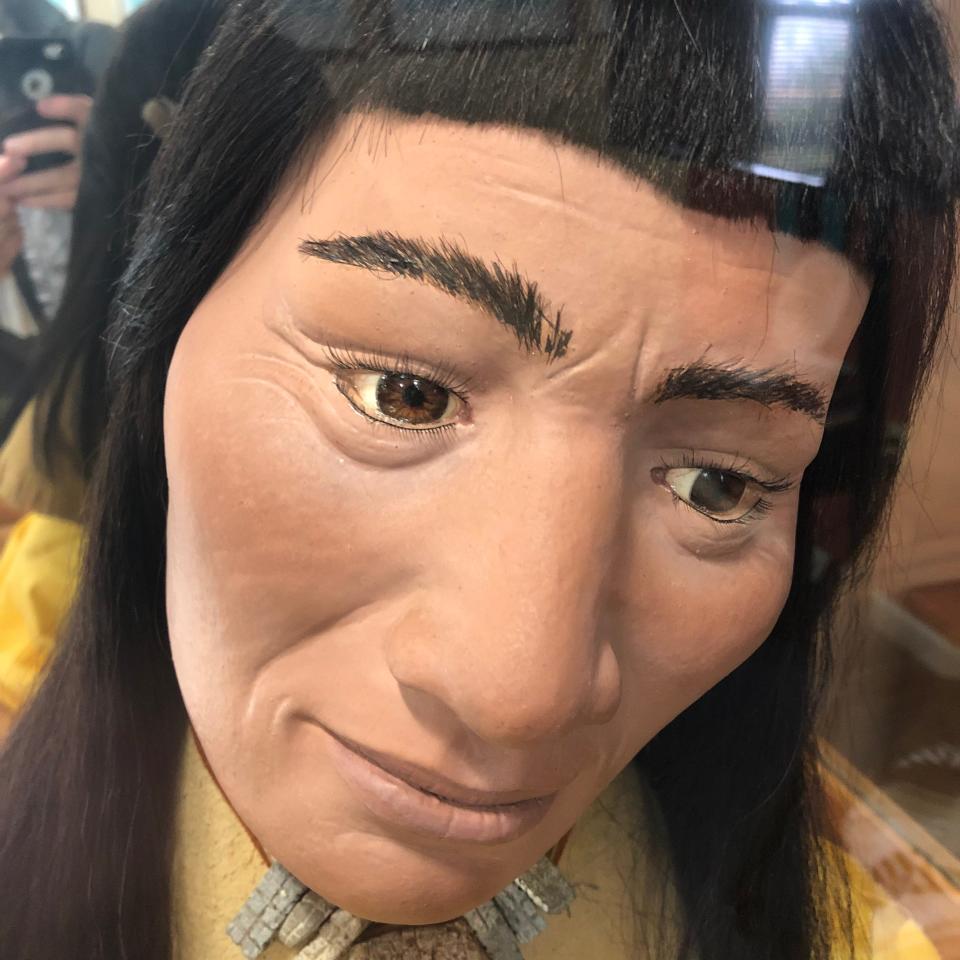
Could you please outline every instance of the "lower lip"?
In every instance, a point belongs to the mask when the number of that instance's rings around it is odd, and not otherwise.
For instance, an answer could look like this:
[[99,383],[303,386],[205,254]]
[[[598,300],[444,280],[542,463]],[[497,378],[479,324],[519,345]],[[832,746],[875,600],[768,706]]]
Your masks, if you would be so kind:
[[392,775],[346,746],[324,730],[332,762],[340,775],[368,810],[378,818],[421,835],[438,839],[494,845],[514,840],[532,829],[544,818],[551,805],[551,798],[527,801],[498,808],[469,808],[446,802],[419,790]]

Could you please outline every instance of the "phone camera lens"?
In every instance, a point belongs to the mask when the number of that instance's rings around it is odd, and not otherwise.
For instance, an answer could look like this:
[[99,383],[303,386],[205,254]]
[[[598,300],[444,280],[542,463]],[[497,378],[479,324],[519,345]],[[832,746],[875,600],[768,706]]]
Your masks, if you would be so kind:
[[54,87],[53,77],[47,71],[40,69],[34,69],[25,73],[21,79],[21,90],[28,99],[38,101],[52,94]]

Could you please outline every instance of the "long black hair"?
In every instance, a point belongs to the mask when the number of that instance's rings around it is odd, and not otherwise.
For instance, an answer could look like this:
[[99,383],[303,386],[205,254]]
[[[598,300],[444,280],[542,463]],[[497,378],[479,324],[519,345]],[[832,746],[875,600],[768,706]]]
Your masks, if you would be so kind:
[[[844,5],[853,41],[824,175],[773,179],[756,175],[764,141],[762,50],[774,5],[758,0],[603,2],[519,4],[506,23],[460,16],[485,4],[421,1],[332,4],[317,0],[237,0],[189,87],[175,129],[158,159],[109,341],[112,407],[95,482],[89,542],[80,592],[61,651],[0,759],[0,902],[20,905],[0,915],[0,952],[13,957],[169,960],[172,827],[178,764],[187,722],[171,662],[164,605],[166,487],[161,410],[168,365],[184,324],[268,207],[282,180],[304,170],[344,112],[363,106],[541,129],[639,173],[679,204],[797,235],[841,251],[872,283],[872,294],[831,408],[823,445],[802,483],[793,587],[776,628],[753,656],[660,732],[636,758],[654,799],[681,911],[678,953],[710,960],[804,960],[828,957],[836,930],[851,928],[842,893],[832,895],[819,811],[815,722],[830,664],[829,617],[836,594],[881,521],[898,463],[901,438],[945,315],[955,251],[955,94],[941,25],[925,1],[880,0]],[[513,29],[529,9],[567,11],[562,31],[545,20],[528,35]]]

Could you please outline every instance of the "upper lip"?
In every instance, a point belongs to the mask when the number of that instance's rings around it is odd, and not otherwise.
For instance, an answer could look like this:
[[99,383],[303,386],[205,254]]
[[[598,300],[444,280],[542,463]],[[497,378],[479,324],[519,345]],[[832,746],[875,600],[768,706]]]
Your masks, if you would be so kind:
[[417,790],[461,806],[481,809],[506,808],[546,802],[552,799],[558,791],[534,792],[529,790],[491,791],[468,787],[435,772],[357,743],[318,722],[319,726],[348,749],[358,754],[387,773]]

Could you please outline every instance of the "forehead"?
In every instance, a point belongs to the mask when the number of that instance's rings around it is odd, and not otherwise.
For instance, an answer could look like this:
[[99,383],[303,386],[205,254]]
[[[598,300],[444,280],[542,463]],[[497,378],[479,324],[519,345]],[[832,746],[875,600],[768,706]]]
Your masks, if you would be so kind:
[[747,222],[735,222],[681,208],[643,181],[591,153],[533,131],[493,126],[470,126],[438,119],[356,114],[346,118],[300,180],[274,206],[265,223],[267,245],[287,256],[299,240],[386,231],[409,237],[451,240],[485,261],[515,265],[538,285],[552,306],[563,309],[564,325],[575,331],[570,357],[584,357],[612,339],[634,344],[625,354],[655,355],[665,363],[688,360],[694,347],[720,360],[803,367],[805,373],[829,386],[865,307],[869,286],[839,254]]

